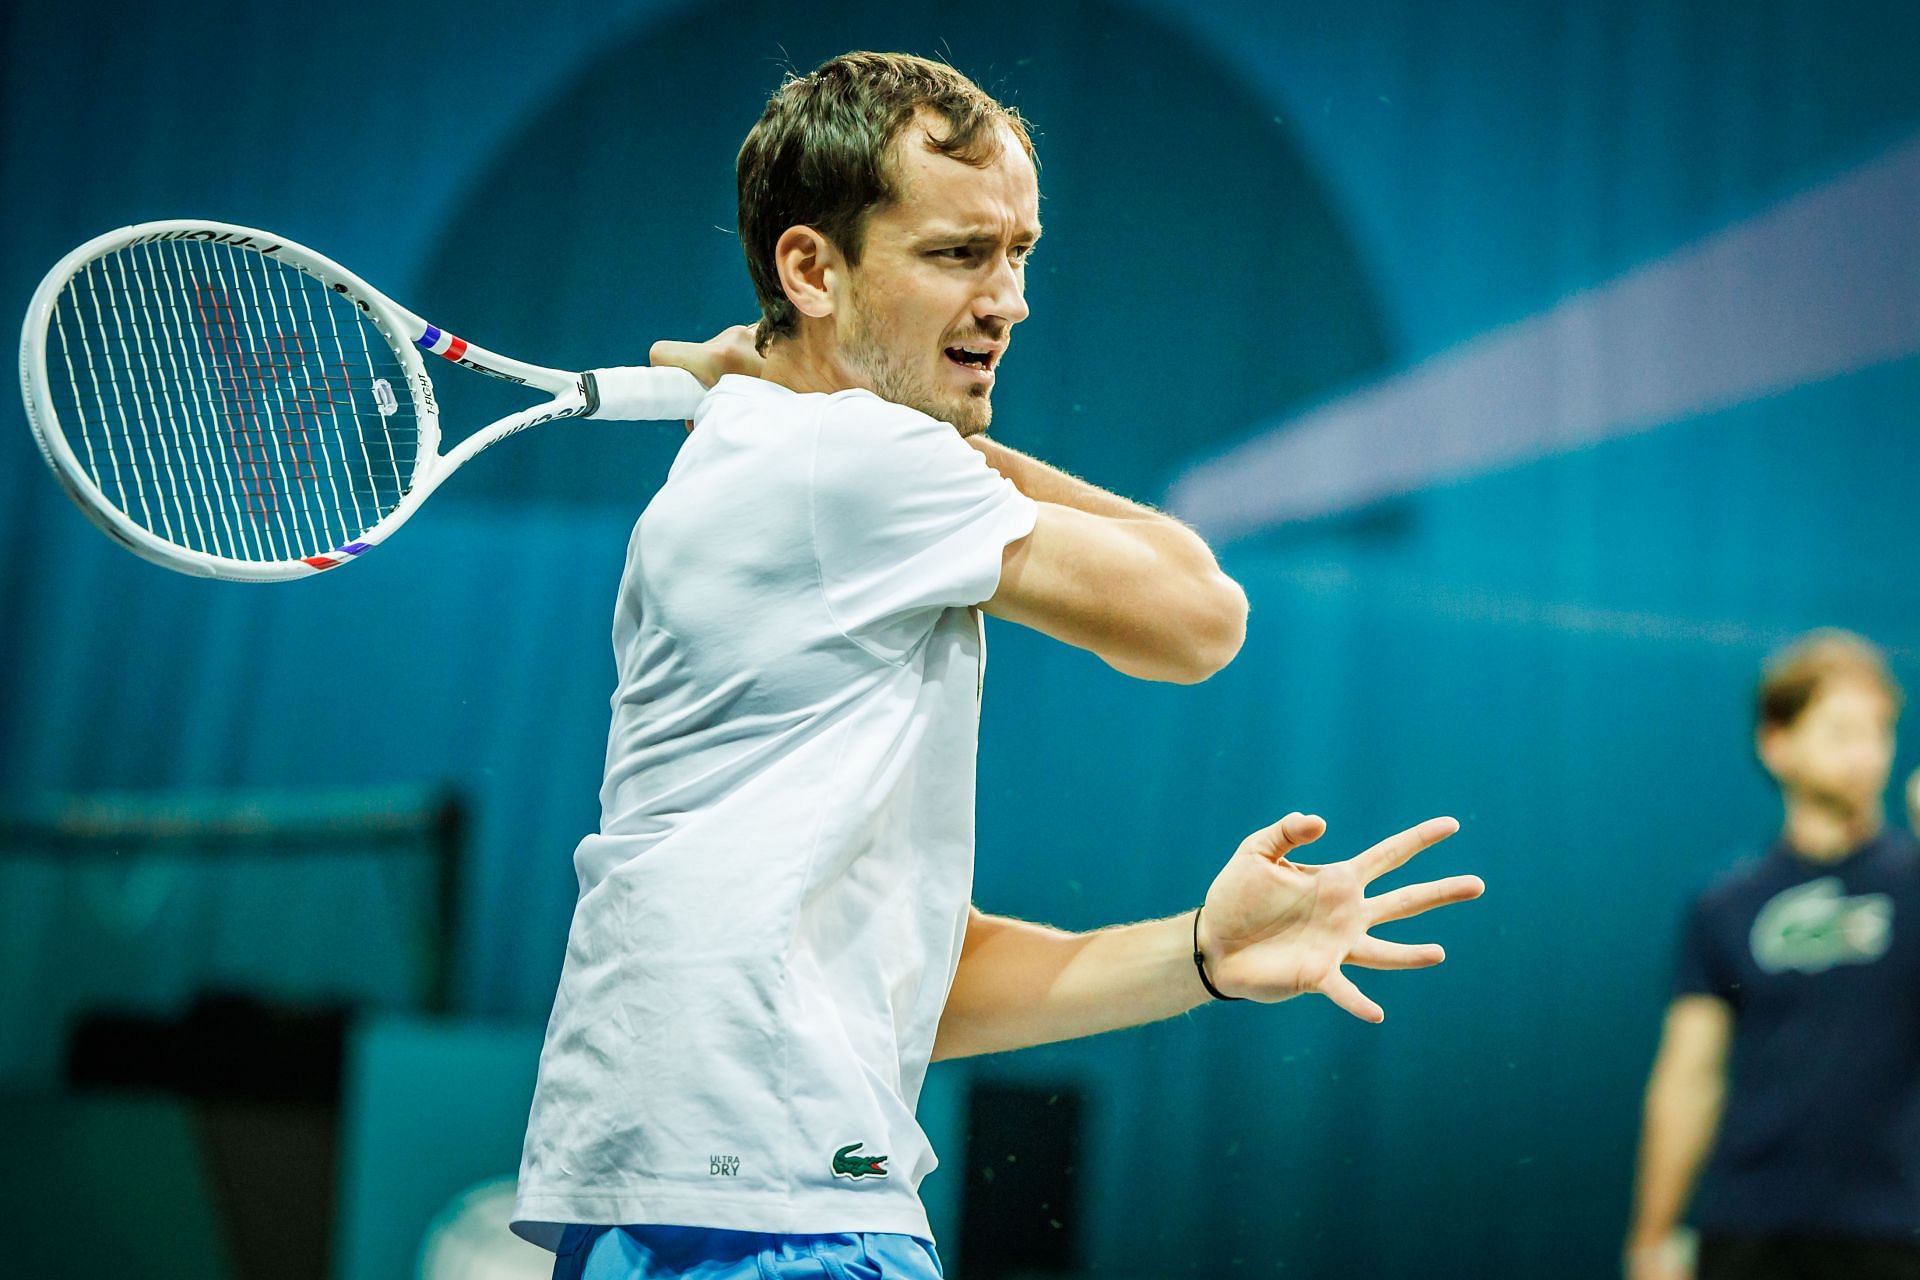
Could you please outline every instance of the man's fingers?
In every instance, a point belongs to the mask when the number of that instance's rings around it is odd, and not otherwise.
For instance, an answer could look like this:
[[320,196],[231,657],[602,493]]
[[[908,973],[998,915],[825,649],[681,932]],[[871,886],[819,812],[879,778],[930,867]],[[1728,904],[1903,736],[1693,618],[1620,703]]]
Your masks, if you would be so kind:
[[1459,823],[1450,817],[1436,817],[1428,820],[1379,842],[1355,857],[1353,861],[1364,879],[1369,881],[1400,867],[1416,854],[1459,831]]
[[683,369],[691,373],[704,385],[711,386],[717,379],[719,372],[713,355],[706,344],[667,340],[653,342],[649,350],[649,364],[656,367],[669,366]]
[[1287,851],[1305,846],[1320,838],[1326,832],[1326,823],[1322,817],[1294,812],[1284,816],[1276,826],[1284,846],[1281,856]]
[[649,351],[649,364],[653,366],[670,365],[676,367],[685,367],[685,362],[689,360],[697,344],[668,340],[659,340],[652,344]]
[[1375,970],[1398,970],[1430,967],[1443,963],[1445,956],[1443,948],[1437,944],[1403,944],[1370,937],[1364,937],[1352,950],[1344,962]]
[[1384,1012],[1381,1007],[1365,995],[1337,969],[1321,983],[1320,990],[1337,1005],[1354,1016],[1373,1023],[1381,1023],[1384,1019]]
[[661,340],[652,344],[649,351],[649,363],[654,366],[671,366],[687,370],[705,385],[711,386],[721,377],[729,373],[760,374],[765,362],[754,346],[755,329],[751,326],[735,325],[704,342]]
[[1325,820],[1316,815],[1303,814],[1296,811],[1288,814],[1277,822],[1255,832],[1243,842],[1243,847],[1271,860],[1277,861],[1285,858],[1293,851],[1318,839],[1326,830]]
[[1484,882],[1475,875],[1462,875],[1407,886],[1367,899],[1369,926],[1412,917],[1438,907],[1471,900],[1479,897],[1485,890]]

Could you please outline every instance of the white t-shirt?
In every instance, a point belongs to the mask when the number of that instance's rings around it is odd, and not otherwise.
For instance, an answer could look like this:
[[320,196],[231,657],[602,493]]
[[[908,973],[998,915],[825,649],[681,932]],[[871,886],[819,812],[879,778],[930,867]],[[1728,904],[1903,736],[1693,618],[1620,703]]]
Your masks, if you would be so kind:
[[564,1223],[669,1224],[781,1233],[894,1232],[931,1236],[916,1188],[937,1161],[913,1114],[963,942],[972,878],[978,701],[985,651],[977,605],[996,591],[1004,547],[1032,530],[1036,508],[946,424],[863,391],[802,395],[754,378],[723,377],[699,407],[695,428],[632,536],[612,630],[618,670],[598,832],[575,851],[580,891],[525,1142],[514,1229],[552,1248]]

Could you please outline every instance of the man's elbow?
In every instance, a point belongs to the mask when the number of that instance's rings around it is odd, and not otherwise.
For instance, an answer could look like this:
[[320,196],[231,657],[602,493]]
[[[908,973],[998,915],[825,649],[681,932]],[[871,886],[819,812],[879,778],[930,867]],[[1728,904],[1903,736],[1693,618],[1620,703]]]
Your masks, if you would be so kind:
[[1245,640],[1248,603],[1244,592],[1238,584],[1223,574],[1216,574],[1183,630],[1178,665],[1168,677],[1173,683],[1196,684],[1209,678],[1227,666],[1239,652]]

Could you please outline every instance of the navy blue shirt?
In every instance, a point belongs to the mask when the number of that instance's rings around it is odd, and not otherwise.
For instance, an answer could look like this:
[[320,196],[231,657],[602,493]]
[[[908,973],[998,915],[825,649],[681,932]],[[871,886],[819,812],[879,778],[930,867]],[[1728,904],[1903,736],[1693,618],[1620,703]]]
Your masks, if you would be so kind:
[[1704,1232],[1821,1232],[1911,1239],[1920,1228],[1920,849],[1904,836],[1886,833],[1836,862],[1815,864],[1782,843],[1719,880],[1692,907],[1684,933],[1675,995],[1707,994],[1726,1000],[1734,1014],[1729,1090],[1712,1155],[1694,1202],[1693,1220]]

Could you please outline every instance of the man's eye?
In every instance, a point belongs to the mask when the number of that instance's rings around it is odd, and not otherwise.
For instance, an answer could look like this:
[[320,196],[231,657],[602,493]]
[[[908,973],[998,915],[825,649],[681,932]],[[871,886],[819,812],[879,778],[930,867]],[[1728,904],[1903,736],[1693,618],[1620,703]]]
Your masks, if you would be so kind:
[[[942,248],[931,251],[931,256],[948,260],[965,262],[977,260],[982,257],[982,252],[974,246],[968,245]],[[1015,265],[1024,265],[1032,254],[1034,245],[1015,245],[1008,250],[1008,256]]]

